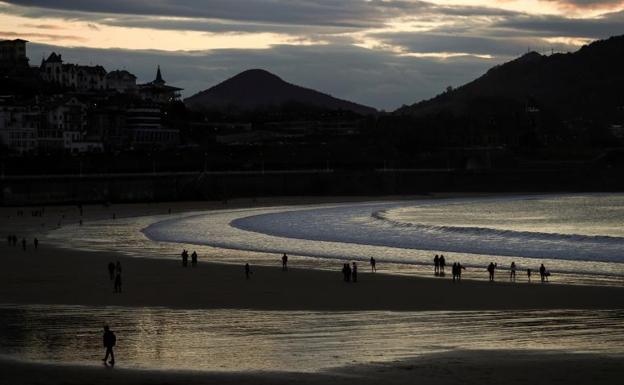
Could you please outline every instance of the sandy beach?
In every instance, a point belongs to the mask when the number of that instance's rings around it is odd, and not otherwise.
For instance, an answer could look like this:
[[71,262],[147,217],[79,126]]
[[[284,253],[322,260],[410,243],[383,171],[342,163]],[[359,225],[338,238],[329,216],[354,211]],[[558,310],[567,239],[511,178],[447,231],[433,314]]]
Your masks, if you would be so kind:
[[460,351],[433,355],[389,363],[350,366],[320,373],[274,372],[196,372],[174,371],[132,370],[120,368],[87,367],[64,365],[52,365],[0,360],[0,370],[7,384],[75,385],[84,384],[100,385],[109,384],[125,385],[136,384],[153,385],[246,384],[253,385],[276,384],[404,384],[408,383],[429,384],[538,384],[568,383],[573,384],[611,384],[624,373],[622,365],[624,358],[620,356],[581,354],[567,354],[538,351],[518,352],[502,350],[498,351]]
[[[1,246],[4,267],[0,272],[0,297],[2,303],[29,304],[49,304],[114,306],[164,306],[178,308],[227,308],[281,310],[476,310],[525,309],[624,309],[624,288],[542,284],[538,282],[530,283],[489,282],[464,280],[459,284],[453,284],[449,278],[432,279],[360,272],[358,283],[343,283],[339,262],[335,272],[299,269],[292,265],[288,272],[282,272],[276,255],[276,267],[252,267],[252,278],[246,281],[243,266],[200,262],[196,268],[183,268],[179,261],[126,257],[111,253],[74,251],[42,246],[35,250],[31,246],[24,252],[20,247]],[[123,267],[123,294],[113,293],[113,284],[108,277],[107,264],[119,260]]]
[[[2,221],[2,231],[28,235],[29,243],[25,252],[20,246],[8,246],[5,241],[0,247],[3,263],[0,273],[0,303],[138,307],[148,306],[181,309],[230,309],[352,311],[363,310],[413,311],[428,310],[592,309],[624,309],[624,288],[540,283],[510,283],[501,275],[497,283],[467,280],[454,284],[450,278],[428,278],[372,273],[362,266],[357,283],[343,283],[338,260],[335,272],[297,268],[292,264],[287,272],[281,271],[278,254],[274,266],[252,266],[252,278],[246,281],[243,266],[211,263],[209,255],[202,255],[198,266],[185,268],[176,260],[128,257],[114,252],[89,252],[57,248],[43,243],[35,250],[30,239],[53,225],[40,225],[41,218],[31,218],[28,211],[25,216]],[[113,370],[96,367],[29,363],[0,360],[3,383],[12,384],[191,384],[234,383],[238,384],[337,383],[397,383],[415,382],[437,384],[470,383],[490,384],[501,383],[609,383],[623,374],[622,357],[599,354],[569,354],[530,351],[457,351],[396,362],[345,367],[331,371],[311,374],[285,372],[179,372],[124,369],[121,365]],[[201,205],[186,204],[130,205],[114,208],[117,216],[164,214],[172,206],[174,211],[202,208],[219,208],[220,202]],[[120,261],[123,267],[123,293],[115,293],[106,268],[109,261]],[[50,208],[46,215],[65,216],[64,221],[77,221],[76,207]],[[86,207],[85,221],[109,217],[112,209]],[[4,208],[5,218],[16,209]]]

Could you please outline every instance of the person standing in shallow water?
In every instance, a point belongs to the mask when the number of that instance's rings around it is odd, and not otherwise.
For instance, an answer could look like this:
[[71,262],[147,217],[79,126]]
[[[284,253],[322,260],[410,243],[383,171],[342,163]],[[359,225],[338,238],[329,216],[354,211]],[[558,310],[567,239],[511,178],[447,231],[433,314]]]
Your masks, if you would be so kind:
[[287,271],[288,269],[287,265],[288,261],[288,257],[285,252],[281,258],[282,262],[282,271]]
[[192,251],[194,252],[191,255],[191,261],[192,267],[196,267],[198,259],[198,255],[197,255],[196,251]]
[[541,280],[542,283],[544,283],[546,275],[546,270],[544,264],[542,263],[539,269]]
[[494,281],[494,278],[495,264],[492,262],[488,265],[487,270],[489,274],[489,281],[492,282]]
[[39,242],[38,238],[35,237],[33,242],[34,244],[34,248],[37,249],[38,249],[38,246]]
[[437,275],[439,274],[439,256],[437,255],[435,255],[434,260],[434,274]]
[[109,357],[110,356],[109,364],[114,366],[115,362],[113,348],[116,344],[116,336],[114,332],[110,330],[109,326],[105,324],[104,328],[103,339],[103,344],[106,350],[105,356],[103,360],[105,364]]
[[515,283],[516,277],[516,267],[515,262],[512,261],[510,268],[510,281],[514,281]]
[[250,275],[252,274],[249,263],[246,263],[245,266],[245,271],[246,279],[248,280],[250,279]]
[[370,258],[371,272],[376,272],[376,261],[374,257],[372,257]]
[[529,284],[531,282],[531,278],[532,270],[529,268],[527,268],[527,276]]
[[445,259],[443,255],[441,255],[439,259],[439,271],[440,275],[444,276],[445,274]]

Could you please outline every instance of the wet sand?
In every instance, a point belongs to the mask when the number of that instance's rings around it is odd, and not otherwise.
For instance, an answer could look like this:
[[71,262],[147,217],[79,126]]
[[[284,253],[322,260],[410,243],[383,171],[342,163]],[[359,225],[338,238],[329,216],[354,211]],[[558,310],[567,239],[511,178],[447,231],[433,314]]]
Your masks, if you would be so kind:
[[502,350],[498,351],[461,351],[432,355],[389,363],[352,366],[319,373],[275,372],[201,372],[130,370],[118,366],[113,369],[109,367],[88,367],[64,365],[52,365],[0,360],[0,371],[4,383],[15,385],[27,384],[58,385],[90,384],[95,385],[114,384],[118,385],[141,384],[148,385],[249,384],[261,385],[268,384],[403,384],[407,383],[428,384],[524,384],[529,383],[538,385],[558,383],[569,384],[612,384],[624,375],[624,357],[587,354],[567,354],[559,352],[528,351],[520,352]]
[[[178,261],[126,257],[104,252],[88,252],[59,249],[42,245],[36,251],[32,247],[23,252],[21,248],[2,245],[0,251],[3,256],[3,267],[0,271],[0,302],[19,304],[47,304],[115,306],[163,306],[175,308],[226,308],[280,310],[474,310],[533,309],[624,309],[624,288],[542,284],[538,282],[524,283],[469,281],[453,284],[450,278],[427,278],[396,276],[360,271],[358,283],[345,283],[339,270],[341,265],[337,263],[336,272],[298,269],[292,265],[288,272],[282,272],[276,255],[276,267],[252,267],[252,278],[246,281],[243,266],[207,263],[201,260],[198,267],[182,267]],[[113,282],[108,278],[107,263],[120,260],[123,267],[123,293],[113,293]]]
[[[246,281],[243,266],[209,263],[211,255],[201,255],[198,267],[183,268],[179,261],[172,260],[128,257],[112,252],[89,252],[56,248],[42,242],[36,251],[32,244],[32,237],[43,231],[63,215],[61,221],[74,222],[78,220],[78,210],[74,207],[48,207],[44,218],[30,217],[30,209],[24,209],[24,217],[6,218],[11,213],[15,214],[16,208],[3,208],[0,229],[7,235],[12,229],[20,237],[28,233],[28,247],[24,252],[20,246],[8,246],[5,240],[0,246],[3,267],[0,271],[0,303],[39,304],[142,306],[163,306],[175,308],[229,308],[279,310],[458,310],[547,309],[624,309],[624,287],[610,287],[540,284],[538,278],[531,283],[510,283],[504,273],[498,275],[499,282],[469,281],[453,284],[450,277],[427,278],[370,273],[367,265],[360,265],[358,283],[346,283],[342,281],[341,261],[336,261],[336,272],[298,268],[292,261],[288,272],[281,272],[280,255],[275,255],[275,267],[252,267],[252,278]],[[172,206],[174,212],[200,208],[223,208],[220,202],[120,205],[112,208],[85,206],[84,221],[110,217],[113,211],[118,217],[164,213]],[[113,282],[108,278],[107,263],[120,260],[123,267],[123,294],[113,294]],[[259,202],[237,201],[227,206],[250,206]],[[286,200],[262,202],[267,205],[290,203]]]

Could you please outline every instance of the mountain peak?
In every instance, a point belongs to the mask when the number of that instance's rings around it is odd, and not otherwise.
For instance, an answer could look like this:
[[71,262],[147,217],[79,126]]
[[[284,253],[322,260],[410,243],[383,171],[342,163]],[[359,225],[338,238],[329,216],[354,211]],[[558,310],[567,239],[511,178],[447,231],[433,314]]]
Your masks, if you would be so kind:
[[206,90],[185,99],[185,103],[189,108],[214,110],[224,109],[244,111],[263,109],[278,108],[289,103],[295,103],[312,107],[331,110],[345,110],[363,114],[369,114],[377,112],[373,108],[342,100],[320,92],[288,83],[276,75],[263,69],[248,69]]

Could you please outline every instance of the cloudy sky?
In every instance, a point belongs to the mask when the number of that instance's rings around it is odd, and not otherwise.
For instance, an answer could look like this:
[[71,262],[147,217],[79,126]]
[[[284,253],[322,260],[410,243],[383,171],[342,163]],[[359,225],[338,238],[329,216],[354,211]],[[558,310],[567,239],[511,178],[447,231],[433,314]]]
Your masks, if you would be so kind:
[[0,0],[0,38],[23,38],[30,41],[28,55],[34,65],[52,51],[61,53],[65,61],[86,64],[103,64],[107,70],[126,69],[136,74],[140,81],[152,81],[157,63],[162,66],[165,79],[170,83],[185,88],[185,97],[209,87],[245,69],[263,68],[277,74],[287,81],[326,92],[338,97],[388,110],[434,96],[450,85],[458,86],[484,73],[488,68],[519,56],[529,49],[544,53],[574,51],[590,41],[624,33],[624,0],[248,0],[24,0],[12,1]]

